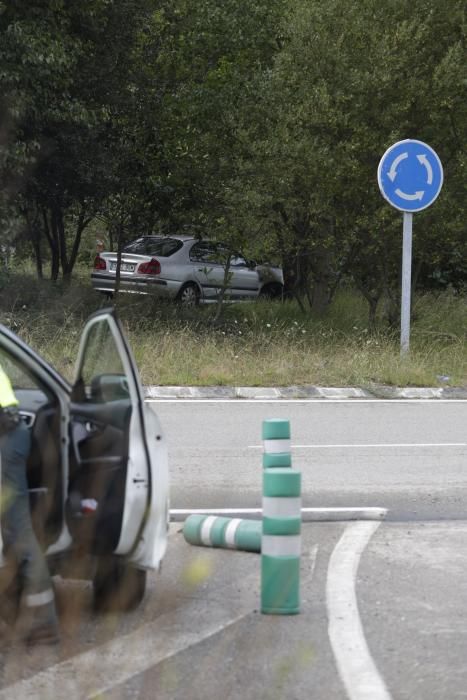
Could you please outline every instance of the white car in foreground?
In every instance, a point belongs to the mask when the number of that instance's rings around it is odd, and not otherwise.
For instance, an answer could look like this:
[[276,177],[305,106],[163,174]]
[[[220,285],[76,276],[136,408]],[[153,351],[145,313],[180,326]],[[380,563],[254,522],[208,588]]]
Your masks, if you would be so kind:
[[[6,327],[0,325],[0,362],[12,381],[22,418],[31,432],[32,444],[27,470],[34,529],[53,573],[93,581],[94,608],[124,610],[136,607],[144,596],[147,570],[159,569],[167,545],[169,510],[169,487],[167,447],[157,415],[144,401],[137,368],[119,322],[112,310],[103,310],[92,315],[86,323],[81,340],[74,384],[70,385],[56,370]],[[21,594],[12,559],[0,540],[0,609],[7,612],[13,622]]]
[[[139,238],[124,247],[121,256],[120,279],[120,290],[126,292],[151,293],[170,299],[176,299],[186,304],[196,304],[202,301],[215,301],[224,285],[226,260],[230,253],[228,248],[222,243],[182,235],[178,236],[147,236]],[[278,298],[282,297],[284,280],[281,268],[267,264],[258,264],[237,253],[230,256],[225,297],[232,300],[245,300],[259,297]],[[96,256],[91,278],[94,289],[111,294],[114,290],[117,270],[117,254],[112,252],[101,252]]]

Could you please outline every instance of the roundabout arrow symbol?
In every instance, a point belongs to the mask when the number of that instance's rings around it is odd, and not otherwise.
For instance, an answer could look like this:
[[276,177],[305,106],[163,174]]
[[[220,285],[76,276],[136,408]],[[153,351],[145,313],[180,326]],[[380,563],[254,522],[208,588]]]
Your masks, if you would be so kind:
[[400,198],[405,200],[407,201],[422,200],[424,193],[424,191],[418,191],[413,194],[408,194],[397,188],[395,192]]
[[427,171],[427,184],[432,184],[433,180],[433,171],[431,165],[428,160],[425,154],[420,154],[422,155],[417,155],[417,158],[422,165],[424,165]]
[[392,163],[389,171],[388,172],[388,177],[393,183],[397,175],[397,167],[400,163],[401,162],[407,158],[408,158],[408,154],[409,153],[405,152],[396,157]]

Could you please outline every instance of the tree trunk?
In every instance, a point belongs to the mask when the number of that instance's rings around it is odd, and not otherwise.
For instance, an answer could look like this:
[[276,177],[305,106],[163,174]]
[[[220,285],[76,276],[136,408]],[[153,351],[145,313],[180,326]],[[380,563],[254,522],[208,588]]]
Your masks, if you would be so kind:
[[319,316],[323,316],[327,309],[332,299],[333,281],[333,276],[330,263],[330,254],[327,249],[324,248],[315,250],[312,257],[311,267],[313,275],[313,285],[311,293],[307,291],[308,300],[312,314]]
[[416,260],[414,266],[413,264],[411,279],[411,295],[413,299],[418,282],[423,263],[422,258]]
[[121,220],[117,225],[116,229],[117,235],[117,257],[116,274],[114,292],[114,305],[115,305],[120,287],[121,273],[121,262],[123,242],[123,231],[124,229]]
[[51,251],[51,269],[50,276],[52,281],[57,281],[59,273],[60,265],[58,240],[58,236],[53,216],[51,218],[50,226],[49,224],[48,213],[46,209],[42,209],[43,229]]
[[306,313],[299,287],[297,283],[299,278],[298,273],[298,257],[283,252],[283,246],[279,246],[282,251],[281,257],[284,282],[283,299],[295,299],[302,313]]
[[368,303],[369,307],[368,314],[368,327],[370,331],[374,331],[376,324],[376,316],[378,305],[382,296],[384,287],[384,281],[382,277],[378,279],[375,277],[366,277],[357,275],[354,273],[353,278],[358,289]]
[[67,251],[66,235],[62,208],[58,205],[54,206],[53,216],[55,219],[58,237],[59,251],[60,260],[63,278],[66,283],[69,283],[70,279],[70,275],[67,274],[68,267],[69,265]]
[[40,231],[37,231],[37,236],[34,240],[33,245],[35,261],[37,277],[40,279],[43,279],[43,269],[42,254],[40,236]]
[[76,225],[75,235],[70,255],[67,261],[66,267],[62,269],[63,278],[68,284],[71,280],[71,277],[76,261],[81,241],[83,231],[93,218],[91,217],[85,218],[85,207],[82,205]]
[[216,314],[214,319],[214,323],[217,323],[220,319],[222,314],[223,308],[223,303],[226,289],[228,285],[230,274],[230,270],[231,254],[229,254],[226,261],[224,271],[223,283],[217,302]]
[[43,267],[41,241],[41,230],[38,219],[37,209],[32,220],[27,210],[25,213],[29,236],[33,250],[35,262],[37,277],[41,280],[43,277]]
[[374,331],[376,326],[376,316],[379,299],[380,298],[372,297],[368,299],[369,307],[368,324],[370,331]]

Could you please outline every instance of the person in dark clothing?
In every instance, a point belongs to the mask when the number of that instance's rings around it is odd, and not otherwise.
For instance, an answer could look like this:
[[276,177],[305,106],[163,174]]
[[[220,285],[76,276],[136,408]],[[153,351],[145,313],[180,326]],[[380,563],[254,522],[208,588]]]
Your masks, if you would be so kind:
[[59,641],[58,625],[53,585],[45,558],[34,532],[31,517],[26,470],[26,465],[31,443],[30,432],[23,423],[18,412],[18,403],[9,379],[0,365],[0,445],[1,467],[1,522],[4,551],[14,556],[27,613],[25,640],[27,644],[40,643],[54,643]]

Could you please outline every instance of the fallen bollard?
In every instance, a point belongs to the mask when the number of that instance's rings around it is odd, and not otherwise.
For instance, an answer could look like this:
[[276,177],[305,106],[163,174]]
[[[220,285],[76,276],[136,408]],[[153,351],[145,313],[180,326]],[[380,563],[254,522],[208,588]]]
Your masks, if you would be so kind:
[[184,521],[183,532],[186,541],[191,544],[196,545],[235,549],[251,552],[261,552],[261,539],[262,525],[261,521],[228,518],[209,515],[200,515],[192,514]]

